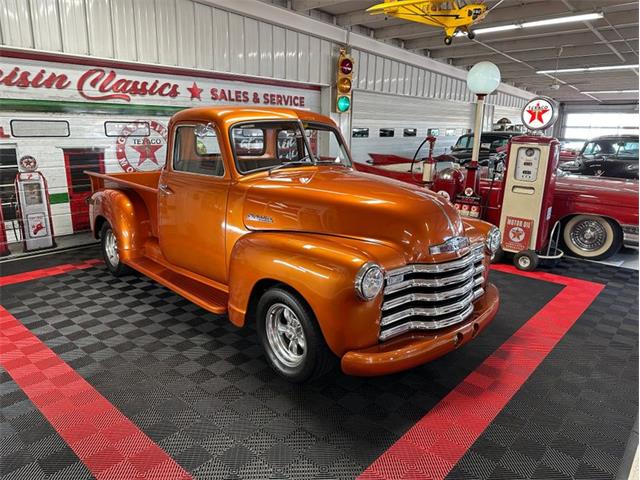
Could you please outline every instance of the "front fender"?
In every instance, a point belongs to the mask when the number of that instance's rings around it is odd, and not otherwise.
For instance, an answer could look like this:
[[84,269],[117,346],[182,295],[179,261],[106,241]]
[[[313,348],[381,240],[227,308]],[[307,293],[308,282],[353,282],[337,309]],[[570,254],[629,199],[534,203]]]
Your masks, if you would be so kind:
[[118,242],[118,248],[120,257],[124,263],[139,256],[143,255],[145,243],[151,234],[149,216],[145,203],[135,192],[126,192],[114,189],[105,189],[94,193],[90,200],[90,215],[92,228],[97,236],[101,224],[100,219],[106,220],[111,225]]
[[336,355],[341,356],[347,351],[372,346],[378,343],[381,296],[369,302],[358,299],[354,289],[354,281],[357,272],[363,264],[369,261],[377,262],[384,268],[393,268],[402,265],[403,259],[399,253],[390,247],[376,243],[315,234],[284,232],[258,232],[245,235],[236,242],[231,255],[229,279],[229,316],[231,321],[238,326],[244,325],[251,295],[259,281],[269,280],[285,284],[303,297],[314,313],[328,346]]

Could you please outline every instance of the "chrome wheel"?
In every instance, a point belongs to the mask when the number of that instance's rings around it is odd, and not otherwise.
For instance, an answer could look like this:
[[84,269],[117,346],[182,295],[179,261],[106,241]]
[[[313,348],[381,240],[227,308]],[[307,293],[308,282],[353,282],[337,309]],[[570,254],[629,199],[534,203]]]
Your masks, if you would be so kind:
[[266,335],[269,346],[277,360],[287,367],[292,368],[298,367],[304,360],[307,353],[307,344],[306,339],[302,325],[294,311],[283,303],[276,303],[270,306],[266,314],[266,318],[265,325]]
[[530,268],[531,264],[531,259],[525,256],[523,256],[518,259],[518,263],[519,267],[523,270],[526,270]]
[[112,267],[116,268],[119,263],[119,256],[116,237],[111,229],[109,229],[105,232],[104,247],[105,253],[108,261]]
[[570,233],[570,237],[573,244],[577,246],[581,250],[588,252],[593,252],[602,249],[607,242],[607,232],[603,225],[599,222],[591,219],[585,220],[574,225]]

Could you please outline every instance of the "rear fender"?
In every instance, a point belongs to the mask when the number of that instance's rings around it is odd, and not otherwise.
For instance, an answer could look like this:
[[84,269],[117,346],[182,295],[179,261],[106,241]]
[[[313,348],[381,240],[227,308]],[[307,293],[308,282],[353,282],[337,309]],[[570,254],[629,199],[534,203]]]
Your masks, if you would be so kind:
[[256,232],[244,236],[235,243],[231,256],[229,282],[229,319],[237,326],[245,325],[250,299],[257,284],[265,280],[283,284],[303,297],[314,313],[328,346],[336,355],[341,356],[348,350],[377,344],[382,295],[371,301],[363,301],[355,294],[354,283],[356,274],[364,263],[371,261],[393,268],[403,263],[402,257],[390,247],[375,243],[320,235],[285,232]]
[[94,193],[90,200],[90,215],[92,228],[96,236],[100,233],[96,230],[102,224],[101,219],[106,220],[112,227],[117,239],[120,258],[126,263],[130,260],[143,255],[145,244],[151,234],[149,216],[147,209],[143,200],[134,191],[124,191],[113,189],[106,189]]

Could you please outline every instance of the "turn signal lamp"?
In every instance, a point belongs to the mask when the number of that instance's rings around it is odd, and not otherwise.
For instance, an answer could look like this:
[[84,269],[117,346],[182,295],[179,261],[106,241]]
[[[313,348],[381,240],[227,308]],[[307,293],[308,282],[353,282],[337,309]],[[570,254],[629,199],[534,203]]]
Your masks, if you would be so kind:
[[336,88],[337,93],[336,98],[336,111],[339,113],[344,113],[350,110],[351,106],[351,100],[353,84],[352,79],[354,65],[352,57],[348,55],[344,49],[341,49],[337,67]]

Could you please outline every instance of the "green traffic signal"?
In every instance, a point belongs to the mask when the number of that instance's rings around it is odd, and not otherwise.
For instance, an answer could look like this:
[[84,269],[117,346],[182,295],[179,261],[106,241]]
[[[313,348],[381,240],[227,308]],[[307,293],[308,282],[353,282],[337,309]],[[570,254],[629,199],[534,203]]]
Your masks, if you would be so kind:
[[340,113],[345,112],[349,109],[351,105],[351,101],[349,97],[347,96],[340,96],[337,101],[337,108]]

